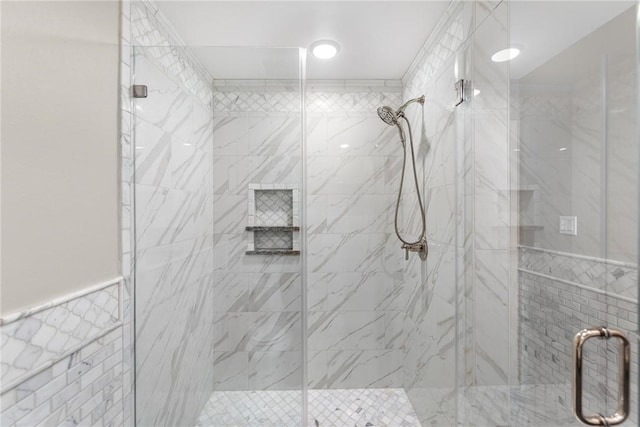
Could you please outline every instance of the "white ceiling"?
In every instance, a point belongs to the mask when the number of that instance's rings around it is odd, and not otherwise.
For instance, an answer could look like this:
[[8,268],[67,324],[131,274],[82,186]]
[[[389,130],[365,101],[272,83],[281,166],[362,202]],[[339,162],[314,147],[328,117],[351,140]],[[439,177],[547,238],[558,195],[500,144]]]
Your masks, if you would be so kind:
[[193,49],[213,76],[220,79],[233,78],[266,79],[298,78],[297,49],[286,50],[254,49],[250,51],[235,49],[210,49],[201,46],[306,47],[318,39],[332,39],[340,44],[340,53],[330,61],[322,61],[310,56],[307,65],[307,78],[312,79],[400,79],[446,8],[448,1],[217,1],[185,1],[160,1],[160,8],[188,45],[202,47]]
[[[306,0],[284,1],[264,1],[173,0],[159,2],[161,10],[184,40],[195,52],[215,79],[294,79],[298,77],[298,47],[307,47],[317,39],[333,39],[341,45],[340,53],[332,60],[320,60],[309,55],[306,76],[310,79],[400,79],[446,9],[449,0],[377,1],[320,1]],[[511,76],[515,79],[521,78],[634,4],[635,0],[568,1],[514,0],[510,6],[510,29],[511,44],[521,48],[522,54],[511,63]]]

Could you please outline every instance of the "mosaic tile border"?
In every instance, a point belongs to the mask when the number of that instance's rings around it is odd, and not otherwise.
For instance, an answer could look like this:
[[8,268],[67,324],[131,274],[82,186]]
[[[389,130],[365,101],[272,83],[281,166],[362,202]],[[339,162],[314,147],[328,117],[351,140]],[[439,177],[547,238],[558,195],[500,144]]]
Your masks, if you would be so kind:
[[198,99],[205,105],[212,106],[211,89],[213,79],[206,69],[202,67],[186,43],[178,37],[177,33],[161,14],[154,3],[146,0],[138,0],[131,3],[131,38],[133,46],[144,48],[143,54],[164,69],[165,73]]
[[[365,92],[388,93],[397,93],[401,94],[404,88],[401,80],[364,79],[354,80],[325,79],[327,80],[307,80],[305,86],[306,93],[331,92],[341,93],[350,92],[360,93]],[[213,86],[215,91],[224,92],[235,92],[239,91],[246,92],[258,92],[262,93],[279,92],[291,92],[299,94],[300,88],[300,80],[272,79],[255,80],[249,79],[214,79]]]
[[518,252],[519,259],[518,264],[519,270],[541,275],[548,278],[560,280],[568,284],[572,284],[606,293],[610,295],[634,301],[638,300],[637,290],[638,278],[638,269],[636,265],[610,260],[567,253],[532,247],[520,246]]
[[460,47],[468,41],[474,32],[493,12],[504,0],[476,0],[472,2],[467,2],[463,0],[452,0],[441,18],[420,49],[405,73],[401,79],[407,89],[412,93],[414,88],[425,87],[425,82],[431,79],[441,68],[446,61],[459,51]]
[[456,52],[464,42],[468,34],[465,34],[464,27],[464,2],[459,0],[453,0],[449,5],[444,15],[426,40],[402,78],[402,81],[406,88],[415,87],[424,87],[424,82],[432,78],[437,71],[441,69],[443,64]]
[[402,93],[390,92],[381,92],[369,90],[346,92],[334,92],[329,90],[320,92],[307,92],[307,112],[311,114],[318,113],[330,113],[336,111],[347,112],[345,113],[358,112],[376,114],[376,109],[382,105],[400,105],[402,102]]
[[[376,109],[381,105],[400,105],[402,100],[402,83],[397,80],[328,80],[307,82],[305,99],[307,113],[311,114],[340,112],[345,113],[358,113],[375,114]],[[284,80],[214,80],[214,113],[301,113],[301,99],[298,81]]]
[[59,299],[27,311],[5,317],[0,328],[1,333],[2,377],[1,394],[37,374],[82,347],[121,326],[121,310],[120,301],[122,278],[118,278],[95,287]]

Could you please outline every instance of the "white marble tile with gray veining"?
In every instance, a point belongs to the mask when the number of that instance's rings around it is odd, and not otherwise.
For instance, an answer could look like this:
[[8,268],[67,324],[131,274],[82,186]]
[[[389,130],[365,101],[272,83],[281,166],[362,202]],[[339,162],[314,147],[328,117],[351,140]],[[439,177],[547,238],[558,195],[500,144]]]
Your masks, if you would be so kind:
[[259,274],[253,273],[249,275],[250,292],[248,309],[252,312],[302,312],[302,283],[300,273],[273,273]]
[[[335,351],[327,351],[328,362],[327,377],[328,388],[389,387],[396,387],[402,382],[402,350],[343,350]],[[366,384],[361,387],[357,384]]]
[[249,389],[254,390],[290,390],[300,388],[302,383],[302,351],[285,351],[281,352],[271,351],[257,351],[249,353]]
[[132,35],[136,44],[145,46],[135,48],[135,83],[148,85],[148,98],[135,100],[136,196],[136,357],[136,415],[138,424],[169,425],[194,419],[211,392],[213,384],[214,289],[214,201],[213,156],[215,152],[213,135],[215,126],[211,106],[211,79],[188,48],[176,47],[183,44],[166,23],[160,12],[146,3],[136,3],[132,11]]
[[385,313],[380,311],[341,311],[337,312],[308,312],[308,345],[310,350],[365,349],[385,349]]

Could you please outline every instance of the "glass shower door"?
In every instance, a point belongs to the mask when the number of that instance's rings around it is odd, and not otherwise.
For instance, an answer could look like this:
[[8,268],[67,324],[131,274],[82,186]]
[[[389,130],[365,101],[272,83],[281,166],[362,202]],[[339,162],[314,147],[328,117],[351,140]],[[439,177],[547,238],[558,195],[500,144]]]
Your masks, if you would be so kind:
[[[638,135],[636,2],[501,2],[472,34],[467,49],[467,77],[474,88],[466,105],[465,129],[464,212],[465,245],[458,281],[462,290],[458,342],[458,424],[465,426],[505,425],[522,426],[581,426],[574,414],[574,336],[586,328],[603,339],[588,339],[583,348],[582,391],[583,413],[602,423],[618,409],[619,339],[606,336],[619,329],[631,342],[630,413],[624,425],[637,425],[638,199]],[[506,47],[518,48],[521,54],[507,62],[493,56]]]
[[156,36],[158,45],[135,46],[134,53],[135,236],[135,409],[137,426],[215,425],[222,426],[302,425],[303,397],[303,339],[300,210],[302,183],[302,121],[300,49],[196,47],[172,45],[170,36],[161,31],[137,37],[142,45]]
[[[512,2],[511,8],[510,44],[522,48],[522,57],[511,62],[511,131],[513,206],[517,213],[517,269],[510,286],[512,319],[517,326],[517,340],[509,344],[513,352],[510,384],[509,425],[582,425],[572,413],[576,410],[573,393],[581,391],[579,412],[599,424],[616,412],[619,404],[619,338],[607,336],[619,330],[631,343],[631,382],[630,413],[625,425],[637,425],[637,355],[638,163],[636,71],[636,6],[628,2],[591,2],[569,9],[550,2]],[[590,339],[583,343],[581,387],[576,388],[574,382],[575,352],[574,335],[586,328],[602,339]],[[568,19],[589,23],[569,36],[561,31],[567,26],[553,24]],[[532,19],[548,23],[547,34],[523,26]],[[554,45],[538,46],[547,37],[554,40]]]

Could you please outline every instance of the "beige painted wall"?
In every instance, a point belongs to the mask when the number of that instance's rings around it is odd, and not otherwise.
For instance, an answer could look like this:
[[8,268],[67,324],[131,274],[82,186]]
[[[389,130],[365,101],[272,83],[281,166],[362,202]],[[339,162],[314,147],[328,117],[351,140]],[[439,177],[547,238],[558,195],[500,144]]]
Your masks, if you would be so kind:
[[119,2],[61,2],[1,1],[1,33],[2,125],[1,134],[1,311],[2,315],[33,306],[118,276],[119,272],[118,120]]

